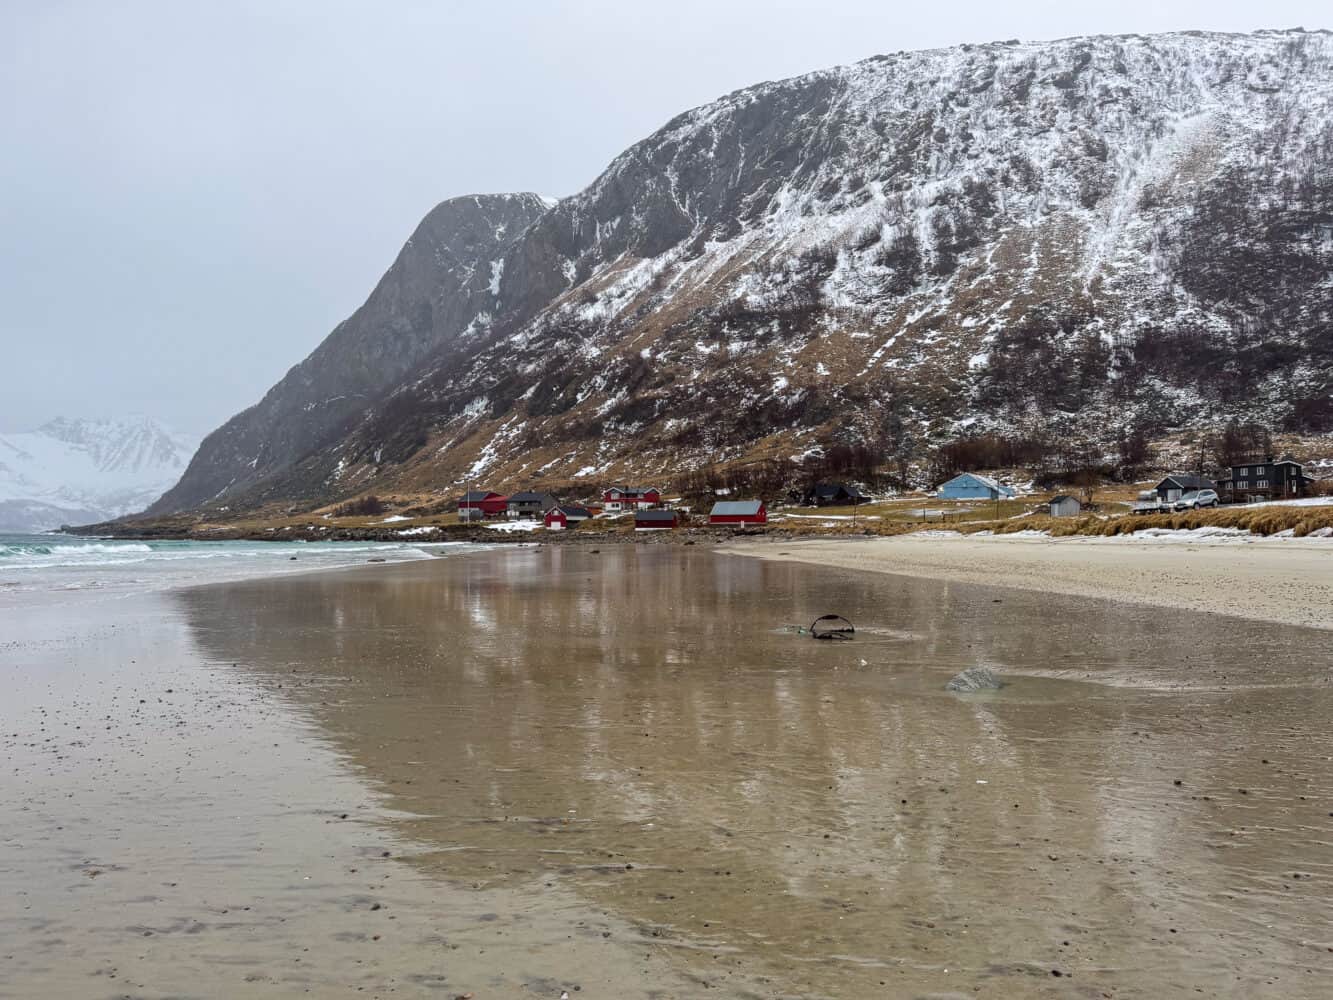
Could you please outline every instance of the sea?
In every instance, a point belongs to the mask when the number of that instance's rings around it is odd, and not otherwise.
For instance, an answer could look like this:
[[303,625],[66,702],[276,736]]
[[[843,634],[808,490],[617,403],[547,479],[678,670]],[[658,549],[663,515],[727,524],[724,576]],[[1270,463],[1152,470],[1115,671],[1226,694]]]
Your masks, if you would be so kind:
[[480,547],[464,543],[427,543],[407,540],[386,542],[136,541],[57,534],[0,534],[0,609],[101,598],[112,598],[206,583],[343,568],[374,561],[397,562],[426,559]]

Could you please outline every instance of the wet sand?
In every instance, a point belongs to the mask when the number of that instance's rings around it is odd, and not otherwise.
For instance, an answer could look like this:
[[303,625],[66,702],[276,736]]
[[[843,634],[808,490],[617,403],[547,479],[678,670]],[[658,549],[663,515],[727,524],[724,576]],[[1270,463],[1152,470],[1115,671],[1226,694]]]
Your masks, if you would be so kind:
[[[35,613],[4,623],[0,675],[11,695],[0,708],[0,882],[0,997],[324,996],[627,997],[1324,997],[1333,971],[1333,680],[1333,633],[1079,598],[747,559],[667,546],[512,550],[450,560],[201,588],[105,605],[80,622]],[[784,629],[830,609],[849,615],[861,630],[850,644],[818,643]],[[984,662],[1009,680],[999,693],[960,697],[942,691],[954,671]]]
[[863,571],[893,573],[967,583],[995,585],[1242,617],[1333,630],[1333,544],[1321,540],[1267,539],[1228,540],[1223,542],[1133,541],[1122,538],[1069,537],[1057,539],[1005,536],[975,537],[931,533],[872,539],[828,539],[771,544],[763,541],[729,543],[724,549],[737,554]]

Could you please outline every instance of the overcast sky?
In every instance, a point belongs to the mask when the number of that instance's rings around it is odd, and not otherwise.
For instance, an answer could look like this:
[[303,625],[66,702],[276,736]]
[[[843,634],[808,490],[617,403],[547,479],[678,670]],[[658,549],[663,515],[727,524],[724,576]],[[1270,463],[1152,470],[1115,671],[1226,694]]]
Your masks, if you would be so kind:
[[582,189],[621,150],[681,111],[739,87],[892,51],[1012,38],[1045,39],[1081,34],[1331,25],[1325,2],[1014,2],[890,3],[877,0],[594,2],[240,2],[221,4],[0,0],[0,431],[25,429],[56,415],[146,413],[201,434],[252,403],[364,299],[422,215],[445,197],[472,192],[527,190],[559,197]]

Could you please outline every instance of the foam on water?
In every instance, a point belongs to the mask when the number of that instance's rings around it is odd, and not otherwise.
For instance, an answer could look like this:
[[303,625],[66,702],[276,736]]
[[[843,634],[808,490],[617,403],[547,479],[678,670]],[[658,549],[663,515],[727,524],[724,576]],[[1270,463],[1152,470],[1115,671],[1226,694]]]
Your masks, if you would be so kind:
[[112,539],[89,539],[55,534],[33,535],[0,534],[0,607],[43,600],[43,595],[66,595],[89,591],[116,595],[252,577],[363,565],[370,557],[388,562],[430,558],[451,550],[466,550],[476,547],[460,543],[384,542],[121,541]]

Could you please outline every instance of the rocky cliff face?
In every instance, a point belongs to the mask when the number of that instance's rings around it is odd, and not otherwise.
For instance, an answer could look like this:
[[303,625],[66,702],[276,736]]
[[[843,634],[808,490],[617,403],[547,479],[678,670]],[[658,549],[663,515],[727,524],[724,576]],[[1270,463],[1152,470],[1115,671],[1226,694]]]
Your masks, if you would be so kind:
[[661,478],[702,463],[804,455],[835,442],[863,442],[900,457],[961,432],[1074,435],[1100,447],[1134,431],[1157,432],[1241,416],[1296,430],[1333,428],[1333,37],[1296,31],[1241,36],[1194,33],[983,45],[876,57],[855,65],[739,91],[679,117],[617,158],[590,188],[547,209],[532,196],[449,202],[430,215],[366,305],[255,407],[211,436],[160,510],[183,508],[220,495],[246,503],[488,479],[496,483],[627,475]]
[[319,449],[335,445],[376,403],[429,356],[458,336],[487,304],[483,293],[492,277],[490,266],[550,206],[535,194],[465,196],[443,202],[425,217],[362,307],[337,327],[309,357],[295,367],[257,403],[207,437],[180,482],[149,510],[157,513],[188,508],[231,491],[239,493]]

